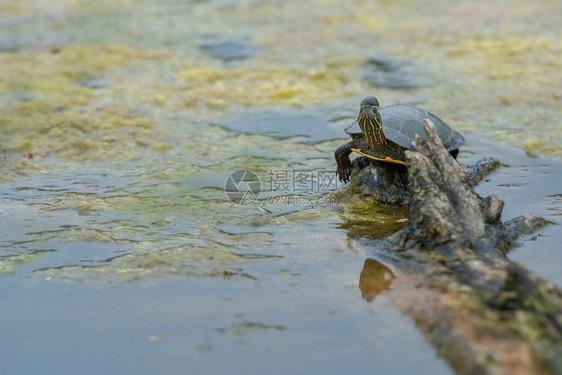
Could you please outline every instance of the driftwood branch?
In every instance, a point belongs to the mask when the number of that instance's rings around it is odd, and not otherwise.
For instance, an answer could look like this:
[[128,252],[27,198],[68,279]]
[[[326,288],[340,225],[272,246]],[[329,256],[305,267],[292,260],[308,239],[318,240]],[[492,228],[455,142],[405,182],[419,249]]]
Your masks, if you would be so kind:
[[535,374],[562,373],[562,292],[551,283],[531,275],[521,266],[508,260],[505,255],[519,235],[531,233],[549,223],[545,219],[531,215],[524,215],[502,224],[501,217],[504,202],[496,195],[482,198],[472,190],[470,180],[461,167],[443,147],[431,122],[424,122],[429,139],[416,138],[411,151],[406,152],[409,188],[412,193],[408,225],[394,237],[394,245],[387,252],[389,260],[402,270],[390,289],[390,297],[402,311],[411,316],[437,350],[459,374]]

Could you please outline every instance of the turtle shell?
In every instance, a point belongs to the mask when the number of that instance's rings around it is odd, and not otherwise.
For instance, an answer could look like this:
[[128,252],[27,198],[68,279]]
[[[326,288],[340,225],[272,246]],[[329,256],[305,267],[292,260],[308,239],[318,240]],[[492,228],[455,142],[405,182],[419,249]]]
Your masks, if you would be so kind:
[[[383,130],[386,138],[399,145],[407,149],[411,149],[411,144],[415,139],[416,133],[422,138],[427,138],[423,123],[424,118],[432,121],[435,126],[438,135],[443,143],[444,147],[449,151],[455,150],[464,144],[465,140],[463,136],[449,126],[437,116],[425,110],[412,106],[399,104],[379,108],[379,112],[381,117]],[[361,134],[361,129],[355,120],[350,126],[345,129],[346,133],[352,135]]]

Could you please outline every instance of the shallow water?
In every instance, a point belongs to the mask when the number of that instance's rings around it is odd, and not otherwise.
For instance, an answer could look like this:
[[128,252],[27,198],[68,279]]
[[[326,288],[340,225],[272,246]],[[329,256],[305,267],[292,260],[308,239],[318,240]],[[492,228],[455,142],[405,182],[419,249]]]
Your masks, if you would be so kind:
[[[4,339],[0,344],[6,373],[97,373],[101,371],[136,373],[260,373],[361,372],[446,374],[452,372],[409,321],[385,297],[384,291],[360,281],[364,264],[389,284],[400,274],[384,265],[375,241],[403,227],[408,214],[403,207],[375,206],[366,199],[338,206],[329,193],[342,187],[334,177],[333,150],[346,140],[343,130],[357,114],[358,102],[368,94],[376,94],[383,104],[412,103],[432,111],[466,135],[467,142],[458,159],[467,164],[485,156],[496,156],[505,165],[476,188],[481,195],[497,194],[505,200],[504,220],[529,211],[555,223],[527,239],[509,257],[562,287],[560,243],[562,168],[559,87],[562,49],[555,15],[561,12],[557,1],[480,3],[462,2],[445,7],[439,2],[339,2],[324,0],[308,3],[194,1],[81,3],[64,0],[29,4],[9,0],[0,5],[0,117],[0,289]],[[258,200],[235,205],[224,191],[230,173],[243,169],[253,172],[261,181]]]
[[467,141],[466,153],[463,153],[459,160],[468,164],[483,154],[494,156],[504,163],[501,168],[482,182],[475,190],[482,196],[496,194],[506,201],[501,220],[508,220],[525,213],[531,213],[535,215],[544,217],[553,223],[532,236],[524,237],[519,241],[520,245],[511,251],[508,256],[511,260],[522,263],[525,267],[537,275],[547,279],[562,287],[562,276],[559,271],[562,258],[560,243],[560,226],[562,222],[562,202],[560,198],[560,192],[562,188],[562,160],[544,157],[540,158],[530,157],[522,150],[496,143],[483,142],[470,135]]

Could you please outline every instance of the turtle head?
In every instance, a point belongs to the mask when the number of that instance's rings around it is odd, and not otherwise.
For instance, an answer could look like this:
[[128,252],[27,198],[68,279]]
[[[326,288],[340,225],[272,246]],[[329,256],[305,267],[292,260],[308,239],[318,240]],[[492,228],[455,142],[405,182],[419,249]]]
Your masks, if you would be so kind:
[[367,96],[369,97],[364,98],[361,103],[360,106],[360,111],[359,118],[374,117],[378,117],[378,111],[379,103],[376,97],[372,96]]
[[367,142],[371,147],[375,147],[377,143],[385,142],[385,137],[382,128],[382,124],[381,117],[378,111],[379,105],[378,100],[373,96],[368,96],[360,103],[360,112],[358,118],[358,124]]
[[379,103],[376,97],[372,96],[368,96],[362,100],[360,105],[359,122],[362,119],[375,118],[379,117],[378,111]]
[[363,99],[360,105],[361,109],[364,106],[374,106],[378,107],[379,105],[379,103],[376,97],[372,96],[367,96],[367,97]]

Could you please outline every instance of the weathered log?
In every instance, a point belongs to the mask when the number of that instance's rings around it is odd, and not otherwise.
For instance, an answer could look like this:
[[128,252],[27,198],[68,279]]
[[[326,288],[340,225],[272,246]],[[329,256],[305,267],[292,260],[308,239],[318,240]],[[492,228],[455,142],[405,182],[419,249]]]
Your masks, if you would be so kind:
[[[337,194],[338,199],[359,194],[366,196],[371,196],[381,203],[400,204],[409,204],[412,195],[408,185],[408,171],[406,167],[400,165],[377,161],[364,157],[358,157],[352,161],[352,173],[350,183],[342,191]],[[466,175],[470,186],[474,186],[479,183],[482,179],[496,169],[500,164],[498,160],[494,158],[485,158],[472,165],[468,166],[464,165],[462,168]]]
[[549,282],[532,275],[521,266],[508,260],[506,254],[519,235],[531,233],[547,224],[547,220],[527,214],[502,224],[501,215],[504,202],[495,195],[483,198],[473,191],[469,179],[460,166],[443,147],[432,124],[427,119],[424,123],[429,139],[416,138],[411,151],[406,152],[409,188],[412,193],[408,225],[391,239],[394,244],[385,252],[388,259],[401,271],[394,280],[388,296],[402,311],[412,317],[431,343],[459,374],[562,374],[562,291]]
[[408,187],[408,177],[406,167],[401,165],[375,161],[362,156],[355,159],[352,163],[352,172],[350,184],[343,189],[338,198],[359,194],[366,196],[371,196],[381,203],[402,204],[407,204],[411,197]]

